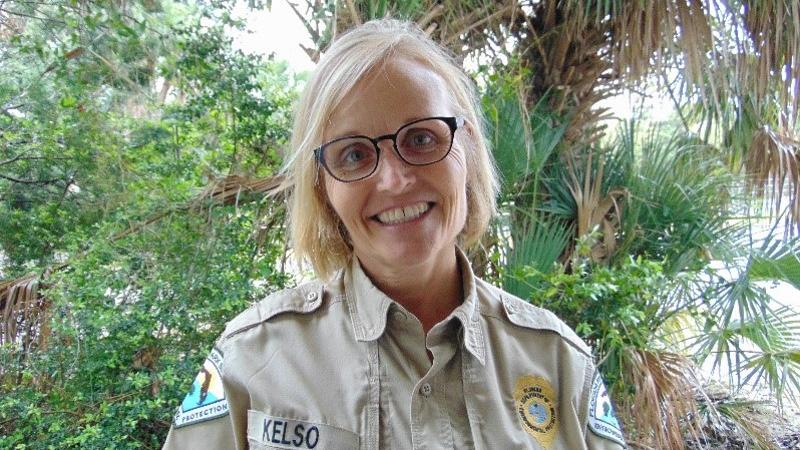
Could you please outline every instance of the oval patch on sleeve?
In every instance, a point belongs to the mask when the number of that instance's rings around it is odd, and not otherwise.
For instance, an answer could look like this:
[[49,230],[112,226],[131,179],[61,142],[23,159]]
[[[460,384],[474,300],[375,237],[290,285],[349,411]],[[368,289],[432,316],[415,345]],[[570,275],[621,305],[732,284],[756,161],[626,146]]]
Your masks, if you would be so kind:
[[625,440],[618,420],[615,414],[612,403],[602,379],[598,373],[595,375],[592,387],[588,423],[589,428],[596,434],[601,437],[608,439],[625,446]]
[[297,449],[316,449],[357,450],[359,446],[359,438],[357,434],[344,429],[328,425],[268,415],[260,411],[248,410],[247,437],[250,442],[266,445],[272,448]]
[[217,418],[228,414],[229,410],[220,374],[223,364],[223,357],[220,351],[214,347],[193,382],[190,390],[187,394],[174,417],[174,426],[177,428]]

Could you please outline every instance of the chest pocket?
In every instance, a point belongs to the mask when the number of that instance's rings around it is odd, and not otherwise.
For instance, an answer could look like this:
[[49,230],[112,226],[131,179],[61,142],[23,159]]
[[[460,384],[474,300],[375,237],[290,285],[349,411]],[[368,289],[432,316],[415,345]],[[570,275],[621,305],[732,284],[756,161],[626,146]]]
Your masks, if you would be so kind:
[[324,424],[299,420],[290,418],[268,415],[260,411],[248,410],[248,416],[247,435],[250,448],[258,450],[278,449],[305,450],[359,450],[359,438],[357,434],[344,429]]

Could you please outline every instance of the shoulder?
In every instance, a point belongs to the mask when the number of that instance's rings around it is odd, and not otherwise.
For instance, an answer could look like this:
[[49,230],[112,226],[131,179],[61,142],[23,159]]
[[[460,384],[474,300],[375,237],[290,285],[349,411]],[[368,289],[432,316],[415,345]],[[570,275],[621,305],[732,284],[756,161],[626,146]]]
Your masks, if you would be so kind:
[[481,311],[484,316],[492,317],[505,326],[516,327],[536,332],[553,333],[561,338],[570,346],[590,359],[592,358],[592,352],[588,345],[565,323],[550,311],[536,306],[480,279],[476,279],[477,294],[481,301]]
[[312,314],[322,306],[324,299],[331,297],[326,294],[327,289],[325,284],[318,280],[313,280],[294,287],[275,292],[255,303],[246,310],[228,322],[220,340],[224,342],[233,339],[238,335],[250,329],[262,326],[277,317],[286,314]]

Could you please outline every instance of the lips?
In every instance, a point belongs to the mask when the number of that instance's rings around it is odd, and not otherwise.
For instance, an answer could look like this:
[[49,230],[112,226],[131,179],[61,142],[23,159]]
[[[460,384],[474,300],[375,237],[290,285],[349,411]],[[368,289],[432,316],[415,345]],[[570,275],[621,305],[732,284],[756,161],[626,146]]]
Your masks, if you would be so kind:
[[426,212],[431,209],[433,203],[420,202],[415,204],[403,207],[395,208],[385,211],[373,217],[374,219],[383,224],[389,225],[393,225],[414,220],[421,216]]

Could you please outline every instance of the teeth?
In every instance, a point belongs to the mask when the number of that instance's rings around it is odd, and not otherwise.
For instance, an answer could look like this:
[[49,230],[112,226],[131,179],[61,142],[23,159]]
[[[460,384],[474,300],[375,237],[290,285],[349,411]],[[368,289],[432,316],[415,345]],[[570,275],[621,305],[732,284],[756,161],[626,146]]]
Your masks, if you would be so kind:
[[387,224],[395,224],[413,220],[417,218],[431,208],[427,203],[422,202],[417,204],[405,207],[393,209],[382,213],[377,216],[378,220],[382,223]]

